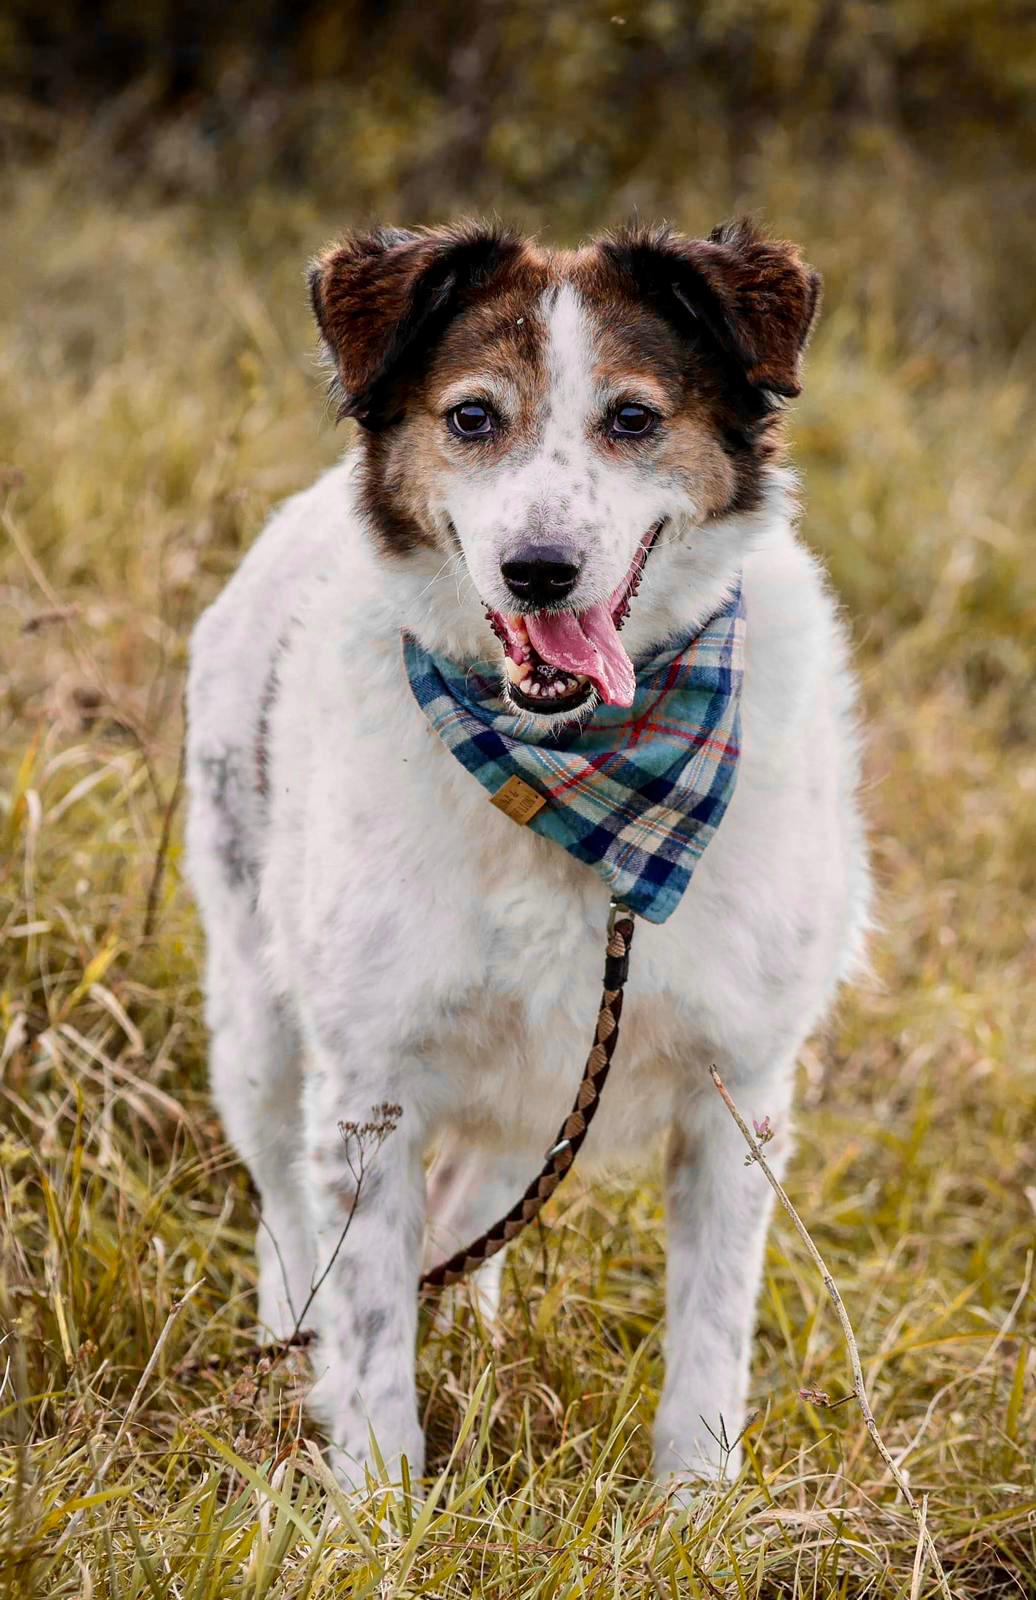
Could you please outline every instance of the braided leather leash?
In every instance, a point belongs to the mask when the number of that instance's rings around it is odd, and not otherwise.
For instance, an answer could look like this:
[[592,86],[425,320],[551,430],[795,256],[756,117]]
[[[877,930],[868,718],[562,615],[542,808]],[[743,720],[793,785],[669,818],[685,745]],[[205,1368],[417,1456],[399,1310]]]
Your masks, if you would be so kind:
[[549,1151],[541,1172],[507,1214],[466,1247],[421,1277],[420,1287],[436,1290],[458,1283],[512,1241],[537,1215],[571,1168],[596,1112],[618,1040],[624,988],[628,975],[630,950],[634,931],[634,918],[627,908],[613,901],[610,912],[602,997],[593,1041],[573,1106]]

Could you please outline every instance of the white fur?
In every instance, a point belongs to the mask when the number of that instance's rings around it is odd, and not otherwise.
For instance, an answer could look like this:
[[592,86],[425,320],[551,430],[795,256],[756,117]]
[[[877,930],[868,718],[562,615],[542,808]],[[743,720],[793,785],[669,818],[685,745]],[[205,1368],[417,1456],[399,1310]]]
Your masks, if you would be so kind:
[[[581,568],[578,586],[565,602],[579,612],[609,598],[626,574],[640,540],[663,515],[697,521],[696,501],[676,475],[625,458],[608,459],[595,444],[594,428],[615,400],[637,398],[626,393],[611,395],[593,379],[593,328],[573,286],[545,292],[539,309],[547,327],[547,388],[543,423],[531,448],[512,452],[504,462],[479,473],[462,457],[462,469],[443,477],[440,510],[457,534],[472,581],[483,602],[504,612],[515,605],[501,577],[500,563],[519,552],[524,540],[539,538],[566,549]],[[505,384],[484,376],[479,384],[506,420],[514,403]],[[465,395],[459,390],[444,403],[458,403]]]
[[[636,465],[602,462],[587,439],[588,417],[603,403],[590,380],[587,326],[571,288],[551,308],[551,400],[541,437],[521,461],[443,472],[441,513],[457,528],[466,572],[429,552],[379,557],[357,511],[354,457],[281,508],[194,635],[190,679],[190,873],[206,923],[213,1087],[226,1127],[261,1190],[260,1320],[274,1336],[286,1333],[338,1245],[354,1190],[339,1122],[366,1120],[379,1102],[398,1102],[403,1116],[370,1165],[349,1230],[309,1315],[320,1331],[312,1405],[328,1429],[343,1482],[362,1481],[370,1428],[394,1472],[404,1452],[415,1476],[424,1465],[414,1380],[416,1295],[426,1221],[437,1259],[496,1219],[535,1173],[574,1095],[599,998],[608,892],[594,873],[497,811],[432,732],[401,670],[400,627],[462,662],[495,649],[481,606],[507,604],[497,568],[512,542],[559,507],[585,562],[577,608],[611,593],[652,522],[669,517],[623,636],[632,654],[703,623],[742,568],[747,618],[742,760],[735,797],[677,912],[662,927],[639,922],[618,1057],[579,1166],[636,1162],[666,1139],[669,1252],[665,1387],[655,1428],[659,1475],[734,1470],[739,1450],[721,1451],[714,1434],[735,1442],[744,1420],[752,1326],[771,1198],[706,1076],[716,1061],[746,1113],[775,1123],[774,1164],[787,1160],[795,1055],[858,957],[867,920],[868,876],[858,813],[852,686],[841,629],[818,567],[791,532],[787,478],[774,472],[762,511],[701,523],[688,489]],[[432,1183],[438,1214],[426,1219],[425,1157],[433,1142],[445,1143],[446,1182]],[[269,795],[256,793],[254,748],[266,698]],[[599,484],[595,509],[586,502],[590,473]]]

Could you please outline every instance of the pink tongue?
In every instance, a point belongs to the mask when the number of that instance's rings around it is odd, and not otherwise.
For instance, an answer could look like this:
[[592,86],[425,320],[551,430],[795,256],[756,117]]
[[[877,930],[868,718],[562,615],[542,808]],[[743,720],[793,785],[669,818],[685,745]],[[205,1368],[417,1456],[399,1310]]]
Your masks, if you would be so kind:
[[545,663],[588,677],[594,682],[603,702],[625,707],[632,704],[636,685],[633,666],[619,638],[608,603],[602,601],[580,616],[571,612],[528,614],[524,618],[531,643]]

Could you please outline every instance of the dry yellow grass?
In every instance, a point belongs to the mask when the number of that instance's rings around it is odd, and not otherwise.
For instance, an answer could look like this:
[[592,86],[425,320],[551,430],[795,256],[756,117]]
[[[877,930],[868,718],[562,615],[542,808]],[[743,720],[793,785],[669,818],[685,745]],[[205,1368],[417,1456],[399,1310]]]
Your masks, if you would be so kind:
[[[278,500],[334,458],[304,304],[301,263],[348,215],[349,204],[249,186],[228,202],[208,182],[169,184],[170,163],[205,170],[206,150],[182,129],[132,182],[101,183],[105,147],[85,138],[3,178],[0,380],[2,706],[0,710],[1,1107],[0,1586],[11,1596],[246,1596],[738,1597],[931,1595],[930,1572],[912,1588],[916,1536],[851,1403],[827,1410],[799,1398],[803,1387],[844,1395],[850,1379],[835,1318],[786,1219],[774,1225],[755,1356],[750,1461],[740,1482],[668,1522],[644,1482],[647,1422],[657,1394],[663,1249],[657,1188],[566,1193],[549,1231],[524,1243],[509,1271],[503,1341],[494,1348],[467,1311],[448,1333],[422,1326],[420,1369],[436,1488],[420,1513],[379,1494],[359,1510],[342,1503],[318,1463],[290,1371],[250,1362],[253,1205],[205,1098],[197,926],[182,884],[175,793],[185,635]],[[803,1061],[799,1152],[788,1186],[848,1301],[880,1427],[927,1509],[955,1596],[1036,1594],[1036,1322],[1030,1278],[1036,1198],[1032,979],[1036,874],[1036,576],[1031,224],[1004,177],[934,176],[892,146],[818,169],[777,142],[732,191],[719,174],[662,195],[647,181],[622,197],[701,229],[740,203],[759,206],[826,271],[829,298],[792,428],[806,492],[805,534],[827,558],[857,639],[868,721],[867,792],[881,902],[873,981],[848,997]],[[569,233],[594,220],[574,187],[532,220]],[[161,878],[155,878],[165,817],[173,823]]]

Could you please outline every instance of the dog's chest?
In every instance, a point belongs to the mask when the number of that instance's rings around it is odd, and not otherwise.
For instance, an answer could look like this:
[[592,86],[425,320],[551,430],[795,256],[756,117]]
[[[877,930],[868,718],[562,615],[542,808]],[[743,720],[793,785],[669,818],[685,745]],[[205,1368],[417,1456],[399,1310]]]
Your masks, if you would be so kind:
[[[364,653],[364,680],[342,685],[338,650],[322,673],[319,647],[302,683],[285,683],[282,713],[276,723],[275,770],[285,776],[273,795],[262,899],[273,924],[273,964],[286,994],[301,1002],[315,1032],[342,1056],[418,1061],[433,1114],[484,1125],[484,1134],[542,1149],[569,1107],[591,1041],[602,985],[609,890],[592,869],[494,808],[479,784],[446,749],[400,681],[398,650]],[[661,927],[638,921],[619,1056],[587,1154],[630,1155],[669,1121],[675,1094],[686,1100],[711,1060],[750,1059],[780,1047],[785,1013],[801,1007],[802,997],[784,970],[788,941],[780,937],[801,887],[781,864],[776,803],[770,796],[766,832],[733,814],[722,825],[677,912]],[[348,715],[348,737],[328,737]]]
[[[361,1027],[372,1044],[390,1030],[400,1055],[415,1038],[441,1121],[468,1129],[481,1143],[542,1153],[570,1107],[593,1036],[602,987],[609,894],[593,870],[495,809],[475,781],[420,723],[392,750],[375,738],[364,746],[363,783],[340,761],[336,773],[308,786],[310,796],[336,795],[334,816],[316,803],[301,834],[312,862],[319,862],[300,910],[305,934],[294,943],[305,964],[294,987],[318,995],[328,1034],[353,1035]],[[619,1057],[585,1153],[587,1162],[633,1158],[669,1124],[678,1075],[686,1070],[690,1037],[685,1018],[649,955],[660,931],[639,925],[644,960],[634,962]],[[319,761],[324,769],[333,755],[325,749]]]

